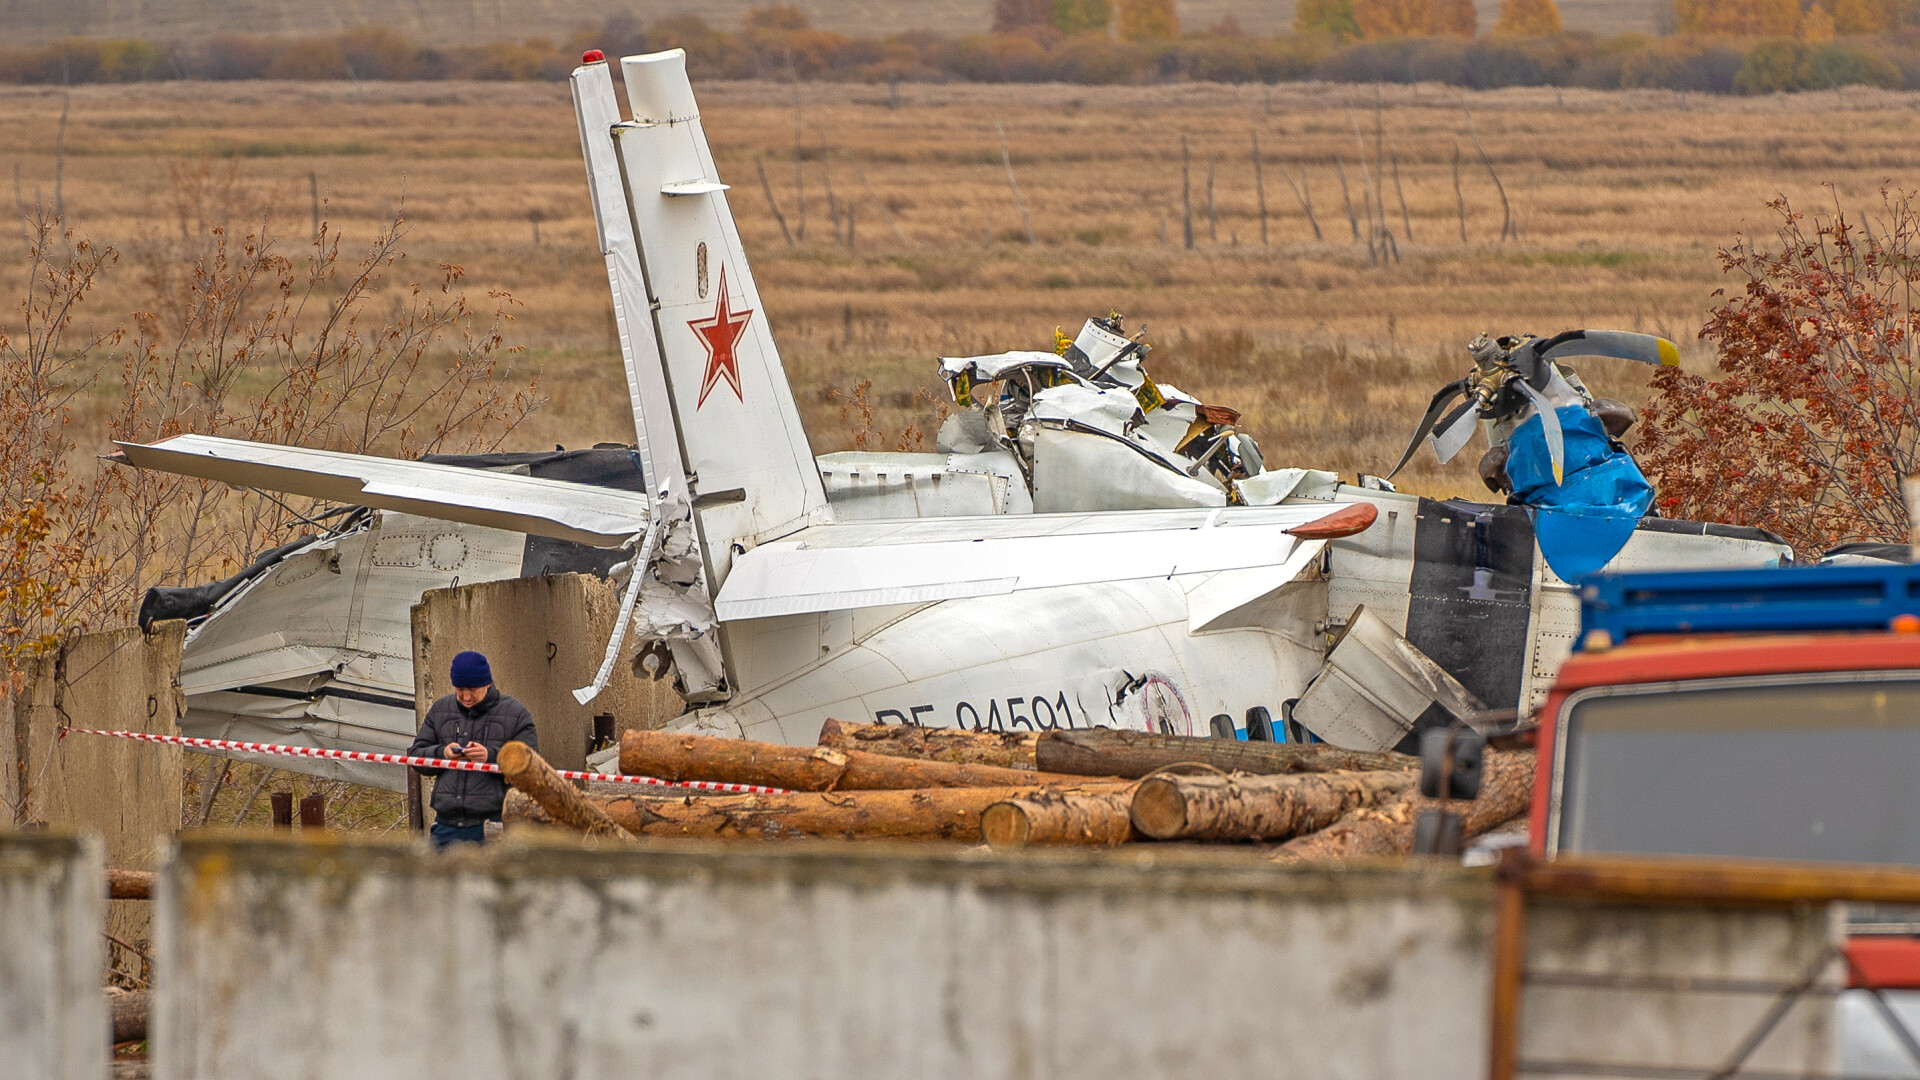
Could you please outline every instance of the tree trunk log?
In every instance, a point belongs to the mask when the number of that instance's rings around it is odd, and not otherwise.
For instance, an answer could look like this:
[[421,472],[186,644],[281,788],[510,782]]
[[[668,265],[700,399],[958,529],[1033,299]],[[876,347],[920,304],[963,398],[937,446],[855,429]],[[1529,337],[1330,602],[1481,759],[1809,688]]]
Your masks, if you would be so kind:
[[1328,745],[1249,742],[1219,738],[1196,738],[1107,729],[1082,729],[1048,732],[1037,741],[1036,768],[1056,773],[1139,778],[1172,764],[1200,762],[1227,772],[1266,774],[1397,770],[1418,771],[1418,760],[1410,755],[1345,750]]
[[1137,839],[1130,817],[1131,787],[1103,792],[1076,790],[1064,791],[1054,790],[994,803],[982,811],[980,832],[987,843],[999,849],[1041,845],[1117,845]]
[[150,899],[154,874],[150,872],[109,868],[107,872],[108,888],[108,898],[116,900]]
[[[993,803],[1034,796],[1048,790],[1030,786],[1015,788],[969,788],[656,798],[636,795],[609,797],[585,796],[614,821],[636,835],[655,837],[725,838],[768,840],[793,838],[935,840],[979,843],[981,813]],[[510,795],[504,817],[515,822],[539,822],[541,817]]]
[[620,756],[622,774],[651,776],[670,781],[701,780],[777,787],[798,791],[867,791],[943,788],[1057,785],[1078,786],[1087,783],[1085,775],[1049,775],[989,765],[919,760],[831,747],[800,747],[752,741],[630,729],[623,735]]
[[1325,828],[1355,809],[1390,800],[1414,788],[1418,776],[1410,771],[1321,773],[1301,775],[1158,775],[1142,780],[1131,802],[1132,823],[1143,834],[1154,839],[1215,840],[1281,839]]
[[506,781],[515,789],[526,793],[555,821],[591,836],[606,836],[631,840],[632,834],[612,819],[588,796],[558,774],[531,748],[522,742],[510,741],[501,748],[498,761]]
[[151,992],[143,990],[107,994],[111,1020],[111,1038],[112,1044],[142,1041],[147,1039]]
[[1415,824],[1421,811],[1428,809],[1449,809],[1462,813],[1462,839],[1477,837],[1526,813],[1531,802],[1536,757],[1532,751],[1490,752],[1486,755],[1485,774],[1479,797],[1469,802],[1446,802],[1422,798],[1415,788],[1381,805],[1354,810],[1320,832],[1298,837],[1282,846],[1274,856],[1277,861],[1309,861],[1407,854],[1412,853]]
[[829,719],[823,726],[817,743],[840,750],[856,750],[896,757],[964,764],[976,764],[1035,771],[1035,744],[1039,733],[1030,731],[1002,732],[974,731],[958,728],[933,728],[908,725],[852,723]]

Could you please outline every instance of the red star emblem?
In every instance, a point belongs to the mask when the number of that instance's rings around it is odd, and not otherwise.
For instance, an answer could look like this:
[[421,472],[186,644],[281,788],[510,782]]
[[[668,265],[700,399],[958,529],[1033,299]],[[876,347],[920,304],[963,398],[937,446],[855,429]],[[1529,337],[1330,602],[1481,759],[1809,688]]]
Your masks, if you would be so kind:
[[688,324],[700,339],[708,353],[708,360],[696,409],[702,407],[712,389],[724,378],[739,399],[744,401],[735,349],[738,339],[754,313],[752,309],[735,311],[730,309],[724,265],[720,274],[716,310],[710,318],[692,320]]

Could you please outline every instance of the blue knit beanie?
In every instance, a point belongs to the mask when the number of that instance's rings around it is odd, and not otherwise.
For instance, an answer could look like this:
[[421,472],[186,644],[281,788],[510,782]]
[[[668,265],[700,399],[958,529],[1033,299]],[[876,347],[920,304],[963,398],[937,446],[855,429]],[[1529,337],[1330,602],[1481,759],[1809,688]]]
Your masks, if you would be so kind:
[[457,689],[478,688],[492,684],[492,678],[487,658],[479,652],[471,651],[463,651],[454,657],[451,667],[451,685]]

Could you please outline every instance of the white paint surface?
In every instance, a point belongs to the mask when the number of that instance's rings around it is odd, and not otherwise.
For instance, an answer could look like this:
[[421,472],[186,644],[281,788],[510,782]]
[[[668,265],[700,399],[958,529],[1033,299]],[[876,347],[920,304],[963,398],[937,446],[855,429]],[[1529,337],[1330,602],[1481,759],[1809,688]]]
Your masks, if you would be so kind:
[[31,1080],[99,1080],[107,1074],[109,1031],[103,984],[106,889],[100,843],[63,834],[0,832],[0,1075]]
[[[160,892],[163,982],[156,1017],[162,1080],[256,1076],[388,1078],[601,1077],[1069,1078],[1160,1077],[1468,1080],[1485,1074],[1492,876],[1436,862],[1338,869],[1278,867],[1253,852],[1129,848],[1115,852],[1000,855],[929,845],[668,845],[599,850],[547,841],[432,859],[401,846],[188,837]],[[1543,973],[1794,981],[1829,939],[1825,913],[1596,906],[1555,902],[1535,905],[1528,966]],[[1718,1061],[1742,1038],[1772,996],[1528,986],[1522,1054],[1533,1062],[1602,1061],[1637,1067]],[[1831,997],[1814,997],[1795,1010],[1752,1060],[1760,1068],[1827,1071]]]

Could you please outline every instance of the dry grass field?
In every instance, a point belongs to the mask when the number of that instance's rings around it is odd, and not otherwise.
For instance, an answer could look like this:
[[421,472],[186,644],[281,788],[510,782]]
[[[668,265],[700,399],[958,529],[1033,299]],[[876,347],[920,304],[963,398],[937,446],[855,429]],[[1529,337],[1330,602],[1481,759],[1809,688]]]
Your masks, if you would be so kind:
[[[938,355],[1048,345],[1053,329],[1114,308],[1148,325],[1161,378],[1244,412],[1270,463],[1375,470],[1390,464],[1430,390],[1465,364],[1460,346],[1481,330],[1549,332],[1586,325],[1662,332],[1699,356],[1693,336],[1721,280],[1714,252],[1744,228],[1768,228],[1766,200],[1783,192],[1811,210],[1870,208],[1882,183],[1911,177],[1920,158],[1915,96],[1861,90],[1766,99],[1538,90],[1473,93],[1438,87],[1224,87],[908,86],[891,108],[886,88],[810,85],[761,84],[702,85],[705,119],[817,452],[843,448],[855,435],[831,395],[871,378],[882,433],[903,427]],[[172,225],[170,169],[201,155],[232,160],[244,181],[233,225],[271,215],[282,247],[297,249],[308,231],[310,173],[351,244],[367,243],[384,214],[405,213],[412,272],[427,278],[438,261],[463,264],[474,293],[505,287],[518,299],[516,373],[539,373],[551,402],[514,441],[528,447],[630,438],[601,265],[594,249],[573,121],[564,86],[515,84],[262,84],[93,86],[73,90],[62,164],[54,157],[63,99],[58,90],[0,89],[0,181],[27,203],[61,196],[73,226],[128,253],[158,242]],[[1402,258],[1375,267],[1351,234],[1336,163],[1357,207],[1379,181]],[[125,259],[87,318],[113,321],[143,305],[139,272]],[[1411,485],[1435,493],[1473,491],[1471,453],[1445,471],[1421,464]],[[19,296],[22,234],[0,230],[0,295]],[[1588,380],[1604,392],[1635,397],[1645,373],[1595,362]],[[1501,242],[1502,206],[1468,131],[1472,129],[1505,185],[1518,238]],[[1182,246],[1182,135],[1190,146],[1195,245]],[[1036,241],[1030,244],[1004,170],[995,122],[1001,124]],[[1270,241],[1262,245],[1250,142],[1259,133]],[[800,238],[787,244],[762,192],[755,164],[763,161],[774,198]],[[1308,185],[1324,239],[1316,240],[1282,170]],[[1376,145],[1389,153],[1386,179],[1376,176]]]

